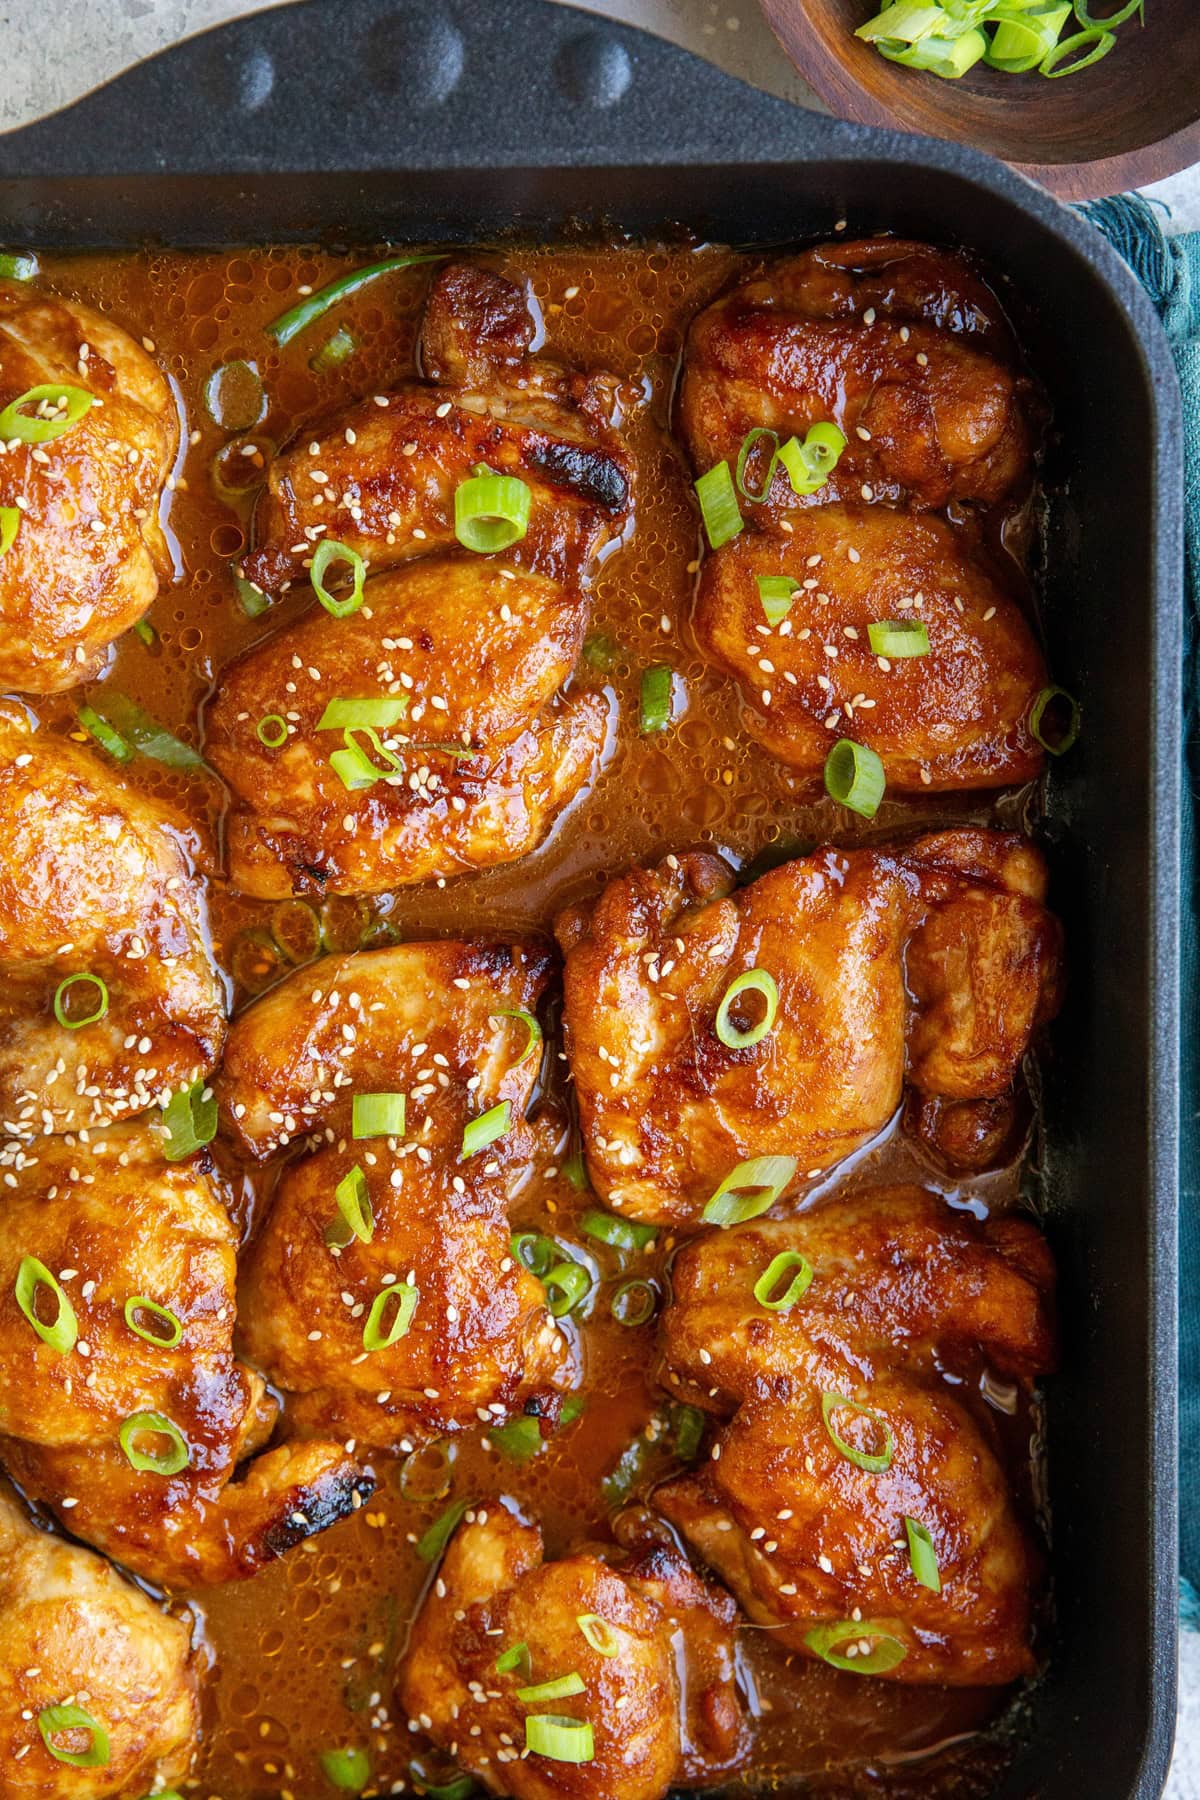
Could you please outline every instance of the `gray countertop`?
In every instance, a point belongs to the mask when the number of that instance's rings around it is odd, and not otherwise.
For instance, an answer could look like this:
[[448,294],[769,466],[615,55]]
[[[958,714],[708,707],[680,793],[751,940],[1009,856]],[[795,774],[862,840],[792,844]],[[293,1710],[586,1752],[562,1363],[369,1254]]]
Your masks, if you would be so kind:
[[[172,42],[233,16],[260,9],[265,0],[51,0],[3,0],[0,10],[4,47],[0,68],[0,131],[57,109],[125,67]],[[741,78],[801,104],[817,105],[810,91],[783,56],[753,0],[592,0],[589,10],[648,28],[710,59]],[[1181,1691],[1176,1752],[1167,1789],[1168,1800],[1200,1800],[1200,1633],[1182,1638],[1180,1668]],[[1169,207],[1173,229],[1200,228],[1200,165],[1146,191]],[[54,14],[53,58],[46,54],[47,13]]]

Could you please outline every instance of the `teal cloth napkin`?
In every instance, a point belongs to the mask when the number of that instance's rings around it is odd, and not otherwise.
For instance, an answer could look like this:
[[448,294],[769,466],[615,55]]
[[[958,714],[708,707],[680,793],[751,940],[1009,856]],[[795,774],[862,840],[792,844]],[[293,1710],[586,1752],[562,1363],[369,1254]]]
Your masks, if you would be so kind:
[[1200,868],[1197,863],[1197,813],[1200,808],[1200,660],[1200,252],[1200,232],[1166,238],[1155,210],[1138,195],[1124,195],[1079,209],[1113,244],[1145,286],[1160,313],[1173,348],[1183,396],[1185,487],[1186,592],[1184,603],[1184,746],[1181,897],[1181,982],[1180,1339],[1181,1615],[1184,1625],[1200,1630],[1200,942]]

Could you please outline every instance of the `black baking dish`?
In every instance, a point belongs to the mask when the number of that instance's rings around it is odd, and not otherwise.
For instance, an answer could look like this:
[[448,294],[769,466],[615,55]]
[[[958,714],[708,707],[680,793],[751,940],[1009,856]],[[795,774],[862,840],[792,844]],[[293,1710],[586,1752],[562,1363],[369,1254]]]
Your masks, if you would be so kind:
[[212,244],[274,239],[485,241],[514,235],[545,240],[601,228],[653,234],[679,225],[710,238],[761,246],[827,235],[841,219],[853,236],[886,229],[970,247],[1005,276],[1032,325],[1038,369],[1051,391],[1058,434],[1044,607],[1051,666],[1084,703],[1087,725],[1078,748],[1050,777],[1047,831],[1074,974],[1047,1084],[1046,1224],[1060,1269],[1065,1366],[1048,1387],[1047,1429],[1057,1625],[1050,1669],[1033,1694],[1027,1740],[1001,1791],[1056,1800],[1157,1795],[1165,1778],[1174,1718],[1176,1605],[1175,1295],[1177,888],[1181,570],[1181,427],[1168,347],[1141,289],[1088,225],[1002,167],[960,147],[846,126],[789,107],[658,41],[541,0],[312,0],[225,26],[148,62],[52,118],[0,139],[0,211],[5,242],[35,245]]

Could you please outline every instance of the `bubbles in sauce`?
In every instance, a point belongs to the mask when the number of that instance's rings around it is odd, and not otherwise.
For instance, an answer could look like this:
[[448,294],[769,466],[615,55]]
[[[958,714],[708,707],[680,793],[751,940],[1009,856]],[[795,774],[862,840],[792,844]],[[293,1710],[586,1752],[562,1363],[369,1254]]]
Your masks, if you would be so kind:
[[[611,689],[621,721],[606,769],[532,858],[461,882],[380,897],[369,909],[401,935],[518,928],[546,931],[558,909],[634,862],[693,845],[713,846],[741,865],[834,836],[849,843],[943,823],[1022,823],[1035,802],[1031,794],[887,801],[872,824],[847,827],[847,817],[756,748],[741,725],[737,692],[700,659],[688,623],[700,543],[688,473],[668,431],[671,398],[687,320],[748,261],[719,248],[680,246],[506,253],[507,272],[528,277],[551,354],[626,376],[646,401],[626,422],[640,477],[633,539],[605,561],[595,579],[592,630],[614,640],[610,667],[581,666],[574,679]],[[44,258],[48,283],[98,306],[151,345],[182,395],[186,449],[168,513],[183,572],[151,608],[152,645],[129,633],[117,646],[107,679],[188,742],[201,742],[203,705],[223,664],[306,607],[300,592],[253,620],[241,611],[229,565],[248,541],[254,494],[269,452],[322,410],[409,377],[428,270],[415,269],[366,288],[280,351],[262,329],[301,295],[367,260],[292,247]],[[353,1745],[370,1753],[373,1791],[399,1791],[417,1743],[392,1709],[392,1673],[429,1572],[412,1547],[446,1502],[415,1503],[400,1492],[397,1460],[377,1458],[378,1492],[358,1513],[246,1582],[194,1597],[207,1657],[205,1740],[189,1790],[227,1800],[254,1795],[331,1796],[319,1752]],[[999,1738],[976,1735],[1006,1697],[864,1682],[775,1650],[769,1630],[746,1627],[742,1647],[763,1707],[753,1785],[778,1793],[988,1792],[1004,1754]],[[619,1271],[614,1253],[600,1249],[601,1278],[579,1337],[588,1423],[564,1428],[532,1461],[517,1467],[475,1432],[456,1447],[453,1495],[511,1495],[544,1523],[549,1554],[609,1532],[599,1481],[664,1403],[652,1380],[654,1324],[622,1328],[608,1310]],[[209,873],[213,942],[227,968],[231,944],[248,928],[267,930],[271,908],[229,892],[219,877],[223,792],[216,778],[182,775],[140,758],[123,775],[172,807]],[[254,364],[265,390],[266,415],[232,444],[204,407],[205,385],[216,369],[236,359]],[[513,1218],[577,1242],[581,1198],[562,1177],[542,1175]],[[906,1136],[892,1129],[839,1180],[939,1179]],[[667,731],[644,738],[637,730],[641,670],[668,662],[685,697]],[[219,1155],[234,1212],[250,1228],[276,1177],[242,1167],[225,1147]],[[994,1412],[1018,1473],[1028,1464],[1030,1419]],[[309,361],[339,326],[356,338],[353,357],[321,373]],[[1011,1169],[971,1185],[990,1206],[1011,1200],[1017,1177]],[[37,703],[52,728],[77,731],[72,695]],[[666,1236],[628,1272],[660,1277],[672,1243]]]

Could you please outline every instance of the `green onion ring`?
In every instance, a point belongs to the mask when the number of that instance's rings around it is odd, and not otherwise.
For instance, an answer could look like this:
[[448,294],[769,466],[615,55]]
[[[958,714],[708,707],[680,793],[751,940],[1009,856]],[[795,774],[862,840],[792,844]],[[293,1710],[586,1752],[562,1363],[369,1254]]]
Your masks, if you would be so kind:
[[610,1623],[599,1615],[592,1613],[576,1616],[576,1624],[590,1647],[598,1654],[607,1659],[615,1658],[620,1653],[621,1639]]
[[235,564],[230,564],[230,572],[234,581],[239,603],[246,617],[255,618],[268,610],[272,603],[270,597],[265,594],[263,590],[242,575]]
[[767,1155],[742,1162],[722,1181],[703,1209],[703,1222],[724,1228],[757,1217],[773,1206],[796,1173],[797,1158],[785,1155]]
[[590,1293],[593,1283],[590,1271],[581,1264],[568,1259],[556,1264],[542,1278],[547,1294],[546,1304],[551,1315],[556,1318],[565,1317],[576,1309]]
[[[336,540],[323,538],[314,553],[309,571],[310,583],[321,604],[334,618],[342,619],[358,611],[362,607],[366,566],[362,557],[357,551]],[[346,563],[352,572],[352,591],[348,597],[339,599],[330,593],[323,579],[333,563]]]
[[[776,1312],[787,1312],[804,1296],[814,1279],[814,1269],[804,1256],[797,1251],[785,1250],[776,1255],[754,1284],[753,1293],[758,1304],[768,1310]],[[798,1271],[779,1298],[772,1298],[784,1276],[792,1270]]]
[[[166,1415],[156,1411],[143,1411],[132,1414],[123,1421],[119,1431],[119,1444],[131,1466],[139,1472],[151,1472],[167,1477],[177,1474],[190,1464],[190,1451],[182,1432]],[[139,1451],[133,1441],[140,1432],[150,1432],[167,1437],[172,1445],[171,1451],[157,1454]]]
[[456,1445],[445,1439],[439,1439],[411,1451],[399,1468],[398,1483],[403,1499],[416,1504],[426,1504],[443,1500],[449,1492],[452,1484],[454,1463],[457,1453]]
[[[263,383],[255,364],[236,358],[213,370],[205,384],[203,391],[204,404],[213,422],[222,430],[233,433],[248,432],[262,422],[268,409]],[[224,389],[230,390],[223,399]]]
[[[837,1392],[826,1391],[821,1394],[821,1412],[827,1435],[840,1454],[853,1464],[866,1472],[876,1474],[884,1472],[891,1467],[895,1446],[895,1438],[890,1426],[881,1414]],[[840,1410],[847,1410],[860,1417],[868,1418],[883,1429],[883,1448],[877,1452],[864,1452],[839,1435],[832,1421],[834,1413]]]
[[1102,18],[1096,18],[1091,15],[1089,0],[1074,0],[1073,11],[1080,26],[1085,30],[1113,30],[1128,21],[1136,13],[1140,14],[1144,26],[1144,8],[1145,0],[1128,0],[1114,13]]
[[132,745],[105,719],[92,706],[84,705],[78,708],[79,722],[100,745],[105,750],[119,762],[124,763],[132,760],[134,753]]
[[528,1035],[521,1054],[510,1067],[510,1071],[521,1067],[535,1051],[540,1049],[543,1042],[543,1033],[539,1022],[531,1012],[521,1009],[508,1009],[489,1015],[489,1021],[508,1018],[515,1019],[525,1026]]
[[[107,1015],[109,1008],[109,991],[103,979],[90,972],[78,972],[64,978],[57,986],[53,999],[53,1009],[55,1018],[60,1025],[69,1030],[77,1030],[102,1020]],[[83,1017],[69,1017],[66,1008],[66,996],[72,987],[81,983],[91,983],[99,993],[93,1010]]]
[[[835,1668],[858,1674],[869,1675],[884,1674],[900,1664],[907,1654],[906,1647],[889,1631],[868,1621],[841,1621],[815,1627],[805,1634],[804,1643],[816,1655]],[[864,1642],[871,1642],[874,1647],[864,1654],[857,1648]],[[839,1651],[838,1645],[848,1645],[854,1653]]]
[[[725,1047],[733,1049],[749,1048],[757,1044],[772,1030],[777,1016],[779,1001],[779,990],[774,977],[765,969],[755,968],[736,977],[726,989],[717,1011],[715,1022],[716,1035]],[[743,1031],[730,1023],[730,1012],[737,999],[749,990],[760,994],[764,1003],[764,1012],[758,1023]]]
[[216,1135],[218,1120],[218,1104],[215,1094],[206,1090],[206,1080],[202,1077],[189,1087],[178,1089],[162,1111],[162,1122],[167,1136],[162,1153],[167,1161],[181,1161],[208,1145]]
[[460,1160],[467,1160],[487,1148],[510,1130],[512,1121],[512,1103],[508,1100],[503,1100],[466,1124],[463,1134]]
[[[1049,685],[1040,691],[1032,706],[1029,722],[1030,733],[1040,745],[1052,755],[1059,756],[1066,753],[1077,741],[1080,729],[1082,713],[1079,703],[1066,689],[1056,685]],[[1044,735],[1041,728],[1043,719],[1048,707],[1057,700],[1065,701],[1068,709],[1067,727],[1055,743]]]
[[[87,390],[61,383],[36,385],[11,401],[0,413],[0,442],[16,441],[31,445],[38,445],[61,438],[77,426],[93,407],[95,397]],[[29,416],[24,409],[30,406],[39,406],[48,401],[66,402],[50,416]]]
[[515,1697],[524,1704],[536,1704],[551,1700],[571,1697],[585,1692],[585,1684],[576,1670],[567,1674],[536,1685],[515,1689]]
[[344,327],[339,327],[319,350],[310,358],[309,366],[315,373],[324,373],[338,367],[353,355],[357,347],[357,339]]
[[[38,1727],[45,1747],[57,1761],[79,1768],[104,1767],[110,1762],[110,1742],[108,1732],[102,1724],[79,1705],[65,1703],[43,1708],[38,1715]],[[53,1740],[57,1735],[74,1731],[88,1731],[92,1738],[86,1751],[74,1752],[60,1748]]]
[[521,1641],[502,1652],[495,1660],[495,1671],[499,1674],[513,1673],[519,1671],[524,1675],[531,1673],[531,1657],[527,1642]]
[[[39,1337],[61,1356],[70,1353],[74,1348],[79,1336],[76,1314],[64,1289],[56,1277],[38,1258],[26,1255],[20,1263],[14,1285],[15,1296],[22,1312]],[[47,1287],[55,1296],[58,1309],[53,1324],[46,1324],[38,1318],[36,1308],[38,1287]]]
[[826,758],[823,771],[826,790],[833,800],[865,818],[873,818],[877,812],[886,788],[886,777],[882,761],[874,750],[849,739],[840,739],[833,745]]
[[686,1462],[694,1460],[699,1451],[705,1426],[705,1415],[699,1408],[686,1404],[680,1404],[672,1408],[674,1428],[674,1452],[677,1458]]
[[[183,1324],[174,1312],[145,1296],[139,1295],[126,1298],[123,1310],[126,1326],[141,1339],[159,1349],[172,1349],[179,1344],[183,1336]],[[138,1312],[147,1313],[166,1323],[170,1336],[162,1337],[138,1322],[137,1316]]]
[[[1117,41],[1114,33],[1101,29],[1081,32],[1059,42],[1046,55],[1039,66],[1040,73],[1047,78],[1058,79],[1088,68],[1106,56],[1115,46]],[[1088,53],[1079,56],[1064,67],[1059,66],[1072,54],[1090,46]]]
[[[746,433],[738,453],[735,470],[735,485],[742,496],[751,502],[760,503],[766,500],[770,490],[778,457],[779,439],[777,432],[762,426],[753,428]],[[765,476],[759,490],[755,491],[746,486],[744,478],[748,458],[753,452],[755,444],[759,438],[770,439],[772,449]]]
[[12,546],[17,536],[22,518],[22,513],[19,507],[0,507],[0,557],[4,556]]
[[847,439],[832,422],[821,421],[811,426],[802,442],[794,436],[781,445],[778,454],[795,494],[802,497],[813,495],[826,484],[846,447]]
[[871,650],[874,654],[892,659],[918,658],[929,654],[930,647],[927,626],[923,621],[907,620],[871,621],[868,625],[868,637]]
[[563,1716],[547,1714],[534,1714],[525,1719],[525,1747],[533,1754],[544,1756],[551,1760],[571,1764],[580,1764],[593,1761],[595,1756],[593,1728],[589,1722]]
[[403,1138],[406,1121],[406,1094],[402,1092],[379,1092],[375,1093],[356,1093],[352,1098],[352,1137],[356,1140],[380,1137],[391,1138]]
[[561,1256],[560,1248],[554,1240],[542,1234],[533,1232],[516,1233],[511,1240],[511,1246],[514,1257],[521,1262],[535,1276],[542,1278]]
[[674,673],[670,665],[658,664],[644,669],[641,679],[639,729],[643,736],[664,730],[671,722],[673,707],[672,693]]
[[409,1765],[409,1774],[414,1783],[416,1792],[427,1800],[469,1800],[478,1790],[473,1776],[466,1774],[458,1774],[445,1782],[434,1784],[426,1779],[419,1764],[414,1762]]
[[[383,1287],[375,1296],[363,1328],[362,1337],[363,1349],[370,1354],[391,1347],[408,1333],[419,1301],[419,1288],[407,1282],[397,1282]],[[384,1330],[384,1319],[388,1306],[394,1299],[397,1303],[390,1323]]]
[[610,1303],[611,1316],[623,1327],[634,1328],[643,1325],[653,1318],[658,1306],[659,1294],[653,1283],[643,1278],[637,1277],[622,1282],[613,1293]]
[[621,1252],[641,1252],[653,1243],[658,1234],[658,1227],[617,1217],[597,1209],[586,1212],[580,1221],[580,1228],[584,1234]]
[[261,743],[269,749],[277,749],[287,741],[289,734],[288,724],[284,717],[278,714],[267,714],[260,719],[256,727],[256,735]]
[[528,485],[518,477],[500,475],[487,470],[474,475],[457,487],[454,498],[455,534],[459,543],[466,549],[479,554],[489,554],[505,550],[526,536],[530,517],[532,492]]
[[335,1189],[335,1201],[339,1215],[353,1235],[363,1243],[369,1243],[373,1240],[375,1224],[366,1178],[360,1166],[355,1164],[338,1183]]
[[365,1751],[355,1748],[329,1750],[321,1752],[319,1759],[323,1771],[334,1787],[344,1792],[355,1794],[360,1794],[370,1778],[371,1768],[369,1758]]
[[769,624],[773,627],[781,623],[791,610],[796,594],[801,591],[801,584],[790,576],[768,576],[758,575],[756,579],[758,593],[763,612]]
[[0,253],[0,278],[23,282],[35,279],[41,271],[36,255],[11,252]]
[[465,1515],[474,1505],[474,1500],[466,1499],[455,1502],[436,1519],[419,1540],[415,1551],[422,1561],[432,1563],[439,1557]]
[[316,726],[317,731],[363,727],[386,730],[398,724],[406,715],[408,708],[408,695],[401,694],[396,696],[348,697],[336,697],[328,702]]
[[695,481],[694,485],[710,547],[715,550],[742,532],[744,523],[738,505],[734,482],[727,461],[720,461]]
[[941,1591],[941,1581],[937,1558],[931,1535],[927,1527],[919,1521],[906,1515],[904,1519],[911,1569],[914,1577],[919,1584],[936,1593]]

